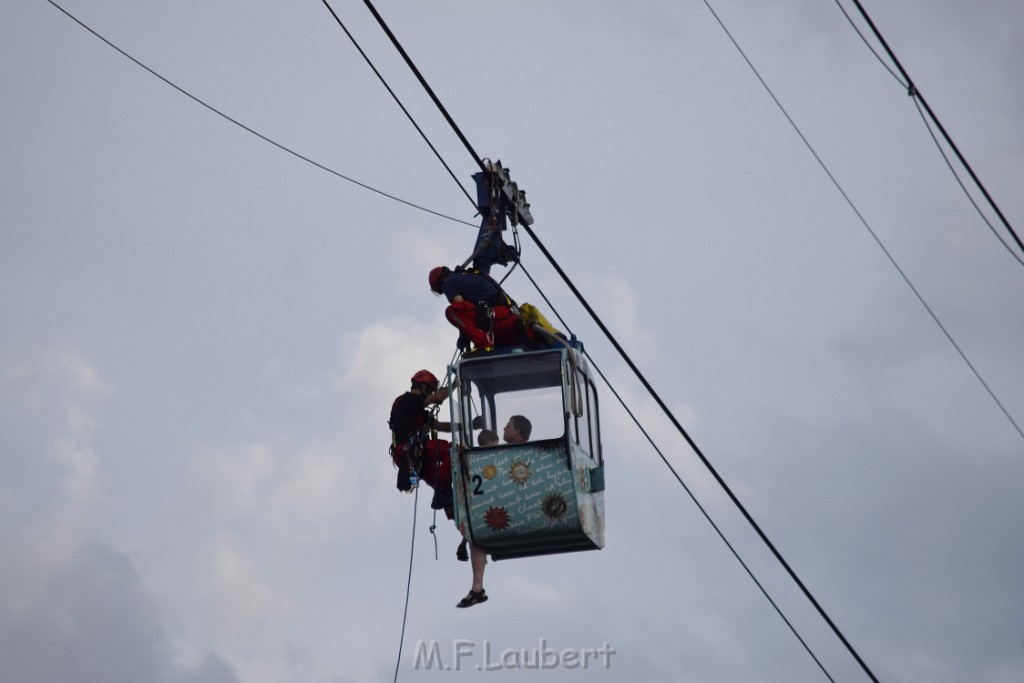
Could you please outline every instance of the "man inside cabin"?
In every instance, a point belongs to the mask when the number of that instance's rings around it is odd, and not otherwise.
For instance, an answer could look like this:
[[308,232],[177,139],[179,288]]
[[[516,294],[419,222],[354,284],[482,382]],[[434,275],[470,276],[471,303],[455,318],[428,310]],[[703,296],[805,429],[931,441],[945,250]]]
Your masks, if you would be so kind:
[[391,454],[394,465],[398,468],[397,488],[402,491],[409,491],[413,488],[411,477],[414,472],[435,490],[431,505],[432,509],[443,509],[450,520],[454,516],[451,481],[450,442],[434,437],[434,430],[450,431],[450,423],[437,420],[428,408],[445,400],[448,396],[448,387],[438,388],[438,379],[427,370],[420,370],[411,377],[411,389],[394,400],[388,422],[393,438]]
[[521,415],[513,415],[504,428],[503,433],[503,438],[506,443],[511,444],[523,443],[529,440],[532,430],[532,424],[529,419]]

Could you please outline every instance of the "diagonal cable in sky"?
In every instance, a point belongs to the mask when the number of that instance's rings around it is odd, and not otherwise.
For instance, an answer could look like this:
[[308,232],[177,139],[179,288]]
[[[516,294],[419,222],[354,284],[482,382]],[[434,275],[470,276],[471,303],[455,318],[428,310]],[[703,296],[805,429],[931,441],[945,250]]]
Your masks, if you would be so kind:
[[727,36],[811,154],[834,186],[904,281],[987,393],[1007,419],[1020,437],[1024,440],[1024,431],[961,348],[885,245],[812,145],[725,25],[708,0],[703,1]]
[[[872,681],[879,682],[868,666],[778,550],[677,419],[576,287],[526,222],[522,220],[522,226],[587,312],[648,392],[690,446],[706,468],[813,606]],[[370,0],[363,0],[366,5],[455,132],[477,164],[483,169],[483,162],[428,84],[425,79],[375,8]]]
[[187,97],[212,112],[257,137],[291,155],[337,177],[384,197],[438,217],[477,228],[476,224],[432,210],[370,186],[303,155],[248,126],[218,109],[171,81],[124,50],[93,29],[63,7],[54,0],[46,0],[53,6],[91,34],[138,66]]
[[[902,82],[907,89],[908,94],[923,108],[928,118],[932,121],[947,144],[982,194],[1020,250],[1024,253],[1024,244],[969,163],[963,155],[921,93],[859,0],[852,0],[854,4],[903,78]],[[1010,250],[1020,262],[1019,256]]]

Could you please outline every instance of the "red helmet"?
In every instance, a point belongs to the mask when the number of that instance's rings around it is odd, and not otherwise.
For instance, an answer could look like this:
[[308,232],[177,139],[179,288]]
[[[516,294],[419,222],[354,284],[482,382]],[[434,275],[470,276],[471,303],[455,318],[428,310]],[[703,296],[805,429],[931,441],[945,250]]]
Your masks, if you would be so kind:
[[428,279],[431,291],[438,294],[442,293],[441,286],[441,281],[443,278],[451,273],[450,269],[444,266],[440,266],[432,269],[429,274]]
[[411,379],[411,383],[420,383],[427,384],[430,392],[432,393],[436,391],[438,387],[438,380],[432,373],[424,369],[415,373]]

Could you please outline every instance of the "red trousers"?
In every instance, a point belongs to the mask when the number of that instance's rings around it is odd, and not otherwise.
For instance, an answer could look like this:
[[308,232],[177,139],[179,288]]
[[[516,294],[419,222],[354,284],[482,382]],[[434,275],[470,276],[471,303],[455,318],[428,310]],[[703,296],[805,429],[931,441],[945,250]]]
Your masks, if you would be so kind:
[[[417,464],[420,478],[436,490],[438,486],[451,488],[451,480],[450,442],[438,439],[424,442],[422,452],[418,454],[420,459]],[[408,444],[401,444],[395,449],[392,457],[395,465],[401,468],[404,460],[407,467],[409,463],[410,454]]]
[[481,327],[478,323],[476,305],[467,301],[458,301],[449,305],[445,312],[447,320],[460,331],[461,335],[473,343],[475,348],[490,348],[498,346],[518,346],[526,340],[517,315],[507,306],[499,305],[492,307],[494,315],[488,327]]

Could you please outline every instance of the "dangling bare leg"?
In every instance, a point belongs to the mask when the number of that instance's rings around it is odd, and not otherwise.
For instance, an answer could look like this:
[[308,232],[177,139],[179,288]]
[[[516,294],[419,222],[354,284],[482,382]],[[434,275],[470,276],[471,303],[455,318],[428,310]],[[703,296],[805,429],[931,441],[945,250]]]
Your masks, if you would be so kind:
[[473,579],[472,588],[465,598],[458,603],[456,607],[465,608],[487,601],[488,598],[483,587],[483,581],[484,571],[487,561],[487,554],[485,549],[479,547],[474,544],[470,544],[470,559],[472,567]]

